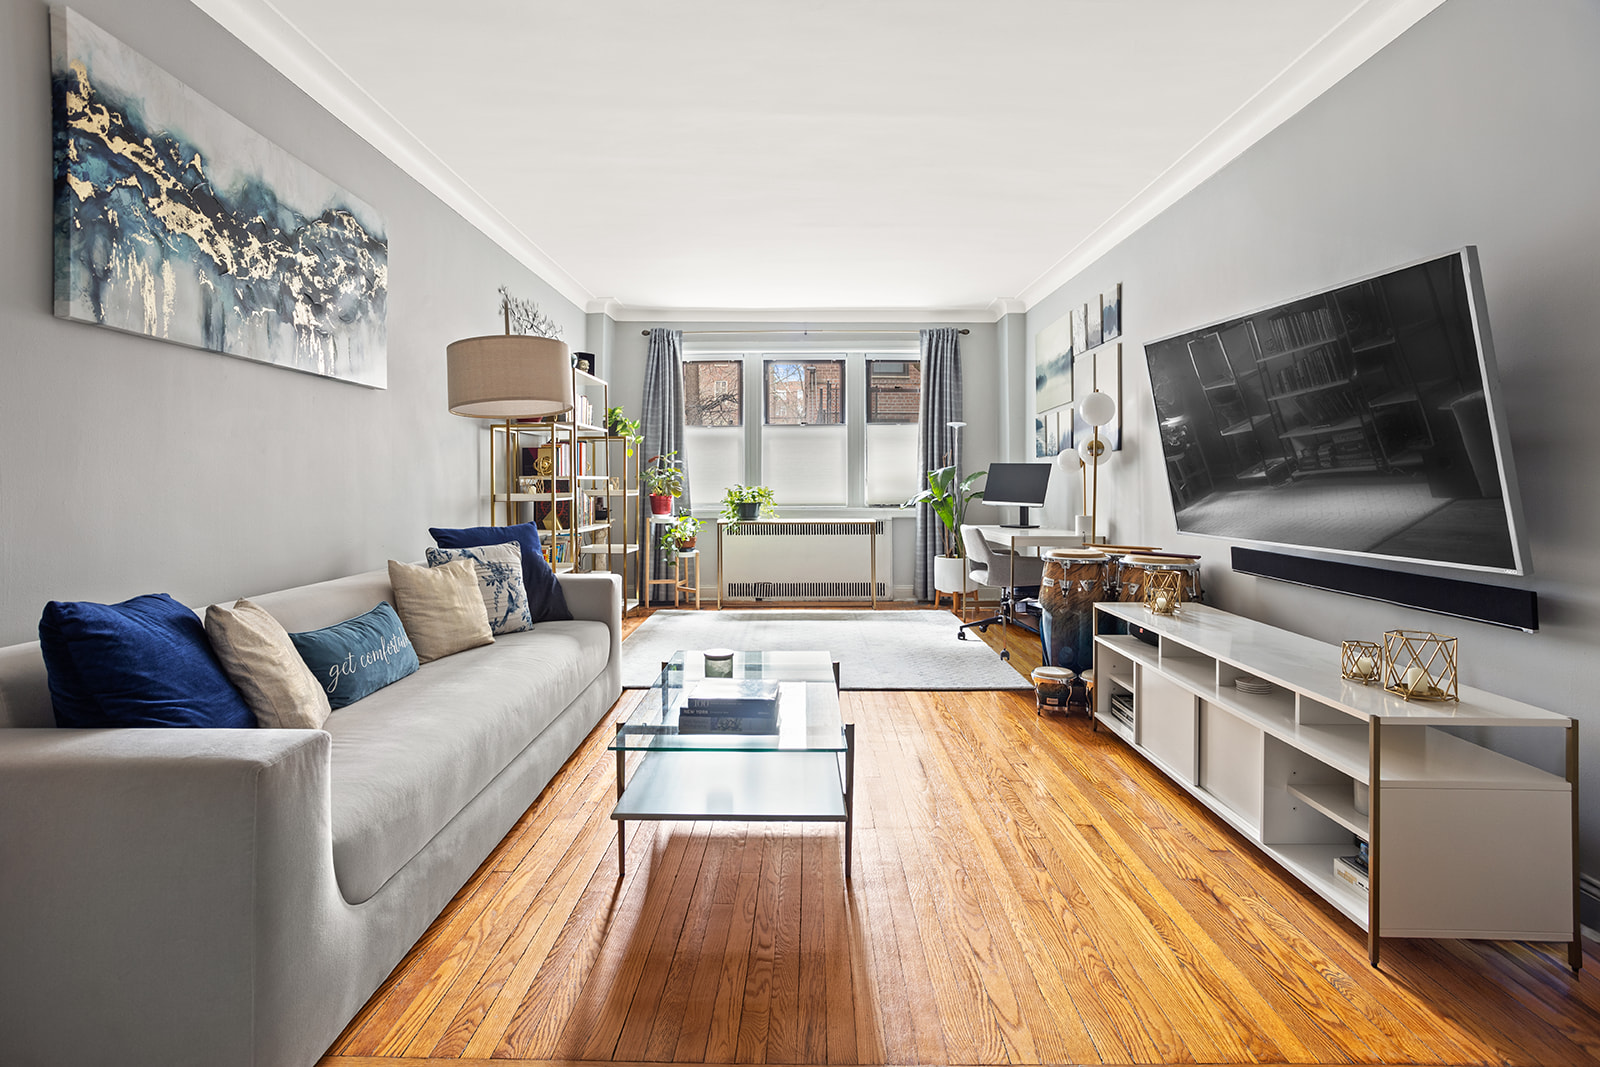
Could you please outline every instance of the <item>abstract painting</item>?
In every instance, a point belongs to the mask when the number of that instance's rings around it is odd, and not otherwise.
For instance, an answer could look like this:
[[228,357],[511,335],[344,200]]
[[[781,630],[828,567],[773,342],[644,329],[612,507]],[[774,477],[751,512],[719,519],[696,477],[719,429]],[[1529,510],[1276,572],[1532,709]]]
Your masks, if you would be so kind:
[[1073,362],[1070,322],[1064,317],[1037,333],[1035,340],[1035,412],[1042,412],[1071,403],[1073,396],[1072,376]]
[[1081,354],[1089,348],[1087,330],[1086,305],[1080,305],[1071,311],[1071,328],[1073,348],[1074,352]]
[[[1098,428],[1101,441],[1107,441],[1112,451],[1121,450],[1122,397],[1121,344],[1103,346],[1079,357],[1076,378],[1079,390],[1074,400],[1080,401],[1095,390],[1109,394],[1117,405],[1117,412],[1110,422]],[[1071,448],[1076,448],[1082,441],[1093,437],[1095,429],[1084,422],[1079,414],[1081,403],[1073,403]]]
[[1110,341],[1121,335],[1121,283],[1118,283],[1102,295],[1103,316],[1103,341]]
[[1087,348],[1095,348],[1102,343],[1102,309],[1098,293],[1087,303]]
[[372,208],[226,113],[71,9],[51,9],[54,196],[55,312],[58,316],[378,388],[386,387],[387,242],[383,222]]

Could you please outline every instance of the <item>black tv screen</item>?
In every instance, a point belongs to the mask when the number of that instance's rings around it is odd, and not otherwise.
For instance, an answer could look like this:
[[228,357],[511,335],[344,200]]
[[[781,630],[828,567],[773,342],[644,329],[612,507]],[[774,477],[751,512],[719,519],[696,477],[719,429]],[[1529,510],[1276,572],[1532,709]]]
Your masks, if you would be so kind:
[[1475,250],[1469,248],[1151,342],[1145,348],[1177,529],[1184,533],[1378,558],[1520,574],[1526,570],[1520,511]]

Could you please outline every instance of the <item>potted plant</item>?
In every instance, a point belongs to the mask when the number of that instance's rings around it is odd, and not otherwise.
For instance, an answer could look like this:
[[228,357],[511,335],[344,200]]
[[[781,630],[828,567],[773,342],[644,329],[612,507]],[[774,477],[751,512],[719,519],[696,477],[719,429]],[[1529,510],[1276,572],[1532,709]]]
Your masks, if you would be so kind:
[[626,418],[620,405],[607,409],[605,427],[610,436],[625,438],[631,442],[641,440],[641,430],[639,421]]
[[674,451],[653,457],[640,476],[642,484],[649,495],[653,515],[671,514],[673,498],[681,494],[684,488],[683,471]]
[[973,486],[988,473],[982,470],[974,472],[955,485],[956,467],[952,465],[926,472],[927,488],[906,502],[907,507],[922,504],[928,504],[942,523],[944,552],[934,558],[934,589],[943,592],[966,592],[972,587],[967,577],[965,562],[965,549],[960,532],[967,506],[973,500],[982,499],[984,493]]
[[776,517],[774,492],[767,486],[734,485],[727,489],[724,496],[721,517],[729,522],[754,520],[759,517]]
[[658,546],[663,560],[670,566],[676,561],[679,553],[693,549],[697,541],[697,535],[702,525],[700,521],[688,515],[676,517],[672,522],[663,524],[659,528]]

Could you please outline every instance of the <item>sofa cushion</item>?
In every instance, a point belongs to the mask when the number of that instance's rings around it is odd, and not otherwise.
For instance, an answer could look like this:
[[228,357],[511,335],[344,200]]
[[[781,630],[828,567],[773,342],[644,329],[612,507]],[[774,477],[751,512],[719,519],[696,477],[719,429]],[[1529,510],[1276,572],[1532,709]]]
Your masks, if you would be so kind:
[[326,692],[301,657],[284,628],[271,615],[248,599],[239,599],[231,608],[220,604],[209,605],[205,615],[205,632],[222,666],[255,715],[258,726],[266,728],[319,729],[331,710]]
[[534,624],[529,606],[522,571],[520,546],[509,543],[452,549],[427,547],[426,560],[431,568],[462,559],[471,560],[476,570],[478,587],[492,632],[495,636],[531,629]]
[[429,532],[440,548],[464,548],[492,544],[517,543],[521,550],[525,585],[534,622],[571,620],[572,616],[554,572],[542,554],[538,527],[531,523],[517,525],[462,528],[431,528]]
[[385,601],[363,615],[317,630],[290,634],[290,639],[312,673],[323,687],[333,709],[345,707],[415,672],[419,666],[417,656],[393,607]]
[[41,650],[46,667],[58,727],[255,727],[256,718],[222,670],[196,613],[166,594],[151,594],[110,605],[85,602],[49,602],[44,610],[39,627]]
[[344,898],[353,905],[367,900],[413,857],[605,670],[610,652],[610,632],[605,624],[582,620],[547,624],[441,660],[351,706],[335,710],[323,727],[332,735],[332,819],[335,871]]

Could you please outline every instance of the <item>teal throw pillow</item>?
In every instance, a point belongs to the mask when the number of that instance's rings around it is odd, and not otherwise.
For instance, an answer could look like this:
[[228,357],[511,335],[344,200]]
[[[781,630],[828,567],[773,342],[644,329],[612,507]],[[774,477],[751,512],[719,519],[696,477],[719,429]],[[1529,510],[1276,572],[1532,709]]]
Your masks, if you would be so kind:
[[418,658],[393,607],[385,602],[365,614],[320,630],[289,634],[291,641],[327,694],[332,710],[344,707],[420,669]]

